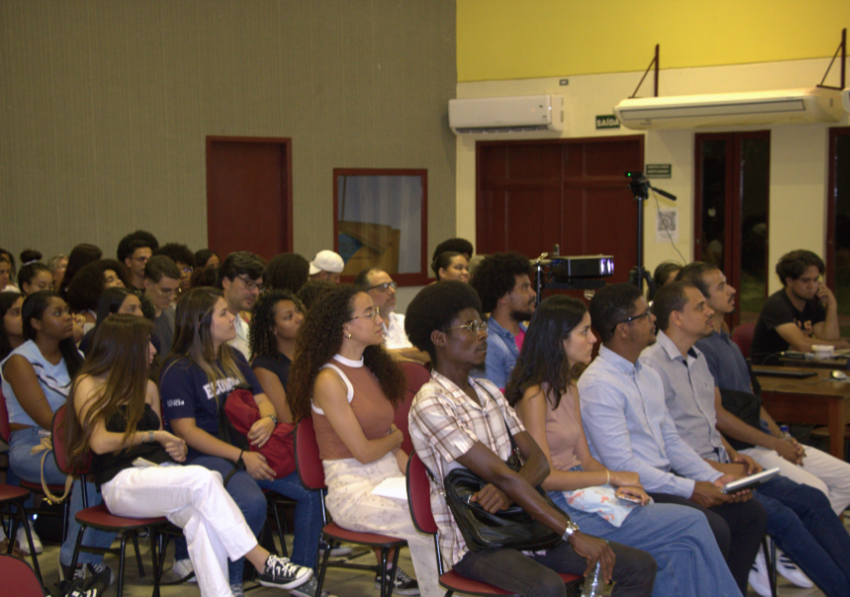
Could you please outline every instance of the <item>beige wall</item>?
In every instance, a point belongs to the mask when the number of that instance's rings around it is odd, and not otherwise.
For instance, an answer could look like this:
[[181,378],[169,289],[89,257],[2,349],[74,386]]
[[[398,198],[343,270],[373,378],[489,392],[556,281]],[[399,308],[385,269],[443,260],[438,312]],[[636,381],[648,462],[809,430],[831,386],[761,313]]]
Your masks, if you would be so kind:
[[[848,126],[850,122],[846,113],[838,123],[748,127],[753,130],[771,129],[769,235],[768,262],[773,265],[784,252],[799,248],[807,248],[823,255],[826,241],[828,129],[832,126]],[[560,78],[550,78],[458,83],[458,98],[521,95],[544,93],[561,94],[565,97],[565,138],[642,134],[625,128],[599,131],[595,130],[595,115],[613,114],[613,106],[632,93],[642,76],[642,72],[571,76],[567,86],[559,85]],[[828,58],[741,65],[661,70],[660,95],[666,96],[810,87],[819,82],[827,68]],[[672,164],[672,179],[654,180],[653,184],[678,196],[676,204],[659,197],[661,207],[678,207],[680,225],[679,240],[675,247],[689,260],[693,257],[694,136],[697,131],[691,130],[645,132],[645,162]],[[475,240],[475,141],[489,136],[460,135],[457,139],[457,235]],[[651,269],[664,260],[681,260],[669,241],[655,242],[655,201],[646,203],[645,232],[645,266]],[[499,138],[551,138],[552,134],[537,133],[532,135],[499,135]],[[651,75],[644,84],[641,96],[651,95]],[[778,289],[779,282],[769,275],[769,292]],[[747,127],[702,129],[698,131],[747,130]]]
[[427,168],[429,177],[429,249],[454,233],[455,141],[446,124],[446,101],[455,95],[455,1],[398,0],[83,0],[72,2],[11,0],[0,3],[0,245],[18,254],[25,247],[39,248],[47,258],[80,242],[94,242],[112,256],[120,236],[139,227],[151,231],[163,242],[181,240],[194,250],[206,246],[205,136],[210,135],[292,137],[295,250],[311,259],[315,251],[332,246],[333,167]]

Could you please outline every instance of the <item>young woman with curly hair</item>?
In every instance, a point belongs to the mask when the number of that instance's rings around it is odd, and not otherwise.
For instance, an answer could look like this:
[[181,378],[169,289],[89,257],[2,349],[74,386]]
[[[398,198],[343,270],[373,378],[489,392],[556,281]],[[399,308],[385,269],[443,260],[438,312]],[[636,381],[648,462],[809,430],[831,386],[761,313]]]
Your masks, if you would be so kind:
[[452,251],[446,251],[435,256],[431,266],[437,281],[454,280],[458,280],[464,282],[469,282],[470,277],[468,260],[463,254]]
[[[232,597],[225,559],[245,557],[256,567],[261,585],[286,589],[293,583],[301,584],[309,579],[311,570],[302,570],[301,577],[290,580],[276,573],[290,566],[260,546],[235,503],[224,488],[219,475],[202,466],[178,466],[186,458],[186,443],[161,427],[159,394],[154,383],[148,379],[148,368],[155,353],[151,340],[153,324],[144,318],[127,314],[113,314],[100,321],[89,358],[74,381],[71,393],[72,407],[68,409],[66,443],[72,465],[81,465],[91,453],[95,481],[110,512],[120,516],[141,517],[165,516],[184,531],[202,595]],[[133,463],[138,458],[143,458],[160,466],[139,467]]]
[[[351,530],[380,533],[406,539],[419,582],[414,581],[400,570],[396,571],[394,594],[440,596],[433,541],[415,531],[406,502],[371,494],[372,490],[385,479],[404,475],[407,456],[400,448],[403,439],[402,432],[393,425],[394,408],[404,396],[405,375],[383,348],[383,322],[371,296],[354,286],[340,285],[320,298],[309,311],[302,325],[290,374],[288,400],[295,421],[312,415],[328,488],[326,504],[336,523]],[[376,576],[376,585],[381,586],[380,576]]]
[[[652,594],[657,597],[712,595],[739,595],[738,589],[704,515],[692,509],[673,504],[652,503],[635,472],[609,470],[592,456],[583,428],[576,382],[579,371],[590,362],[596,338],[591,330],[591,318],[584,303],[571,297],[553,296],[542,301],[531,320],[524,344],[506,389],[506,398],[548,460],[550,472],[542,484],[554,501],[585,533],[649,552],[659,564]],[[617,499],[634,499],[639,505]]]
[[[219,405],[237,385],[246,384],[250,387],[260,415],[247,434],[248,441],[260,448],[270,441],[277,425],[275,410],[243,355],[227,343],[237,335],[234,324],[235,316],[229,312],[222,291],[208,287],[199,287],[182,294],[177,304],[175,337],[171,351],[165,359],[160,380],[165,427],[185,441],[189,449],[186,463],[199,465],[219,472],[224,479],[233,472],[226,485],[226,489],[234,499],[255,535],[259,533],[265,520],[267,505],[262,489],[269,489],[299,501],[297,508],[307,511],[297,519],[308,521],[307,530],[296,529],[297,541],[292,557],[291,571],[295,576],[302,567],[313,568],[316,562],[316,548],[321,529],[320,499],[304,489],[295,472],[277,480],[275,471],[259,451],[243,451],[219,437],[218,414]],[[238,559],[230,564],[230,584],[234,596],[241,596],[244,560]],[[185,547],[179,543],[175,547],[175,564],[182,576],[191,571]],[[233,470],[240,463],[244,464],[244,469]],[[312,542],[312,549],[303,546]],[[318,514],[311,514],[310,507]],[[295,558],[302,559],[296,565]],[[301,507],[302,499],[307,506]]]

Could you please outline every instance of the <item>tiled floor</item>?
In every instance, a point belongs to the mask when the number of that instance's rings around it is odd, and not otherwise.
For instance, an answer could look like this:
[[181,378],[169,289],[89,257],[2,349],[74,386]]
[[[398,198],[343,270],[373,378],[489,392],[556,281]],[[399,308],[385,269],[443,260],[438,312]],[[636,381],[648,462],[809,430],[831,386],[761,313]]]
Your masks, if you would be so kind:
[[[325,589],[337,597],[356,597],[377,595],[379,590],[374,587],[374,575],[368,572],[330,569],[326,577]],[[152,592],[149,573],[145,578],[139,578],[130,547],[128,555],[124,596],[129,597],[149,597]],[[48,545],[39,560],[48,588],[54,589],[58,578],[58,546]],[[780,577],[779,590],[780,597],[823,597],[823,593],[816,589],[799,589]],[[183,584],[176,586],[163,586],[161,592],[162,597],[199,597],[200,592],[196,584]],[[286,595],[286,592],[259,586],[252,589],[253,584],[246,583],[247,594],[251,597],[271,597],[277,595]],[[413,576],[413,570],[407,550],[403,550],[399,562],[403,570]],[[355,560],[359,563],[370,564],[374,563],[374,556],[369,553]],[[146,540],[141,547],[144,553],[144,564],[149,567],[148,546]],[[109,556],[106,562],[117,572],[117,558]],[[757,597],[756,592],[751,589],[746,597]],[[5,595],[0,582],[0,597],[16,597]],[[116,595],[114,586],[106,595]],[[171,558],[169,553],[166,566],[170,566]]]

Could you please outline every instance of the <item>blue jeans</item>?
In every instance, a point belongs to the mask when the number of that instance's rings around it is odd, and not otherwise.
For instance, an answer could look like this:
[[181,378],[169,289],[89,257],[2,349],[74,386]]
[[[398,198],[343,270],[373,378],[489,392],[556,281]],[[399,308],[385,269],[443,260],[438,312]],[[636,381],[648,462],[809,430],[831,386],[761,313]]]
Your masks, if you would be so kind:
[[550,490],[549,495],[555,504],[565,511],[584,533],[604,539],[618,542],[650,553],[656,560],[658,567],[653,592],[653,597],[698,596],[704,595],[741,596],[740,591],[725,561],[705,516],[697,510],[673,504],[652,504],[634,508],[620,527],[614,526],[595,513],[590,513],[575,509],[568,505],[563,492]]
[[318,546],[323,524],[321,497],[319,491],[309,490],[304,487],[299,478],[296,471],[286,477],[269,481],[257,481],[258,486],[262,489],[269,489],[296,501],[294,520],[295,525],[293,546],[290,558],[293,563],[316,569]]
[[[40,444],[39,426],[15,431],[10,435],[9,458],[10,468],[18,478],[34,483],[41,483],[41,453],[33,455],[31,449]],[[75,545],[81,526],[76,520],[75,515],[82,509],[82,490],[81,481],[76,479],[72,488],[67,535],[60,549],[60,562],[68,566],[71,562]],[[88,527],[84,533],[82,545],[104,548],[110,547],[115,537],[115,533],[100,531]],[[48,455],[44,463],[44,478],[47,483],[60,485],[65,483],[66,475],[59,470],[52,455]],[[89,507],[102,503],[101,495],[93,483],[89,482],[85,484]],[[104,557],[100,554],[81,552],[78,558],[78,563],[100,563]],[[25,503],[26,507],[33,507],[33,497]]]
[[796,483],[784,477],[777,477],[760,486],[754,496],[764,507],[768,515],[767,531],[777,544],[828,597],[845,597],[850,594],[850,571],[847,567],[850,562],[850,535],[832,509],[828,498],[819,490],[809,486]]
[[[237,470],[226,484],[226,489],[237,505],[254,535],[258,536],[266,517],[267,503],[266,498],[254,479],[245,470]],[[233,463],[218,457],[202,455],[183,464],[198,465],[219,472],[222,476],[225,480],[234,467]],[[229,561],[228,569],[230,585],[243,585],[244,557],[236,561]],[[175,543],[175,559],[184,559],[189,557],[185,539],[181,537]]]

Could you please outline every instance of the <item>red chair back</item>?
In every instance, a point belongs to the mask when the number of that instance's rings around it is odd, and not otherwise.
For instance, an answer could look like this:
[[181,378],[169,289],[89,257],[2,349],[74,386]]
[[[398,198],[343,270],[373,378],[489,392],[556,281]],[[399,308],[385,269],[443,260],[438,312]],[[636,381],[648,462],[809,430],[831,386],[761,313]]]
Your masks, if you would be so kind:
[[10,428],[9,419],[5,398],[0,390],[0,436],[8,445],[11,432]]
[[408,428],[408,418],[409,412],[413,399],[421,387],[430,380],[430,375],[427,369],[423,366],[416,363],[405,362],[400,364],[404,372],[406,379],[406,387],[404,400],[397,405],[394,420],[396,427],[402,431],[404,440],[400,447],[408,454],[413,453],[413,447]]
[[89,472],[91,459],[90,452],[86,459],[84,467],[80,470],[72,471],[68,457],[65,441],[66,433],[65,425],[67,404],[60,407],[54,414],[51,428],[52,432],[53,453],[56,464],[59,470],[64,474],[83,475]]
[[408,502],[411,514],[415,527],[421,532],[428,534],[436,534],[438,530],[431,508],[430,495],[430,483],[425,465],[414,451],[408,460],[407,473],[407,481]]
[[309,416],[304,418],[298,423],[295,433],[295,452],[296,468],[302,484],[309,489],[320,490],[326,488],[323,465],[320,457],[316,438],[313,418]]
[[740,349],[745,359],[749,357],[750,350],[753,338],[755,328],[755,324],[750,323],[740,324],[740,325],[734,329],[731,338]]
[[37,576],[28,563],[8,555],[0,555],[0,578],[2,578],[3,590],[3,595],[13,595],[16,597],[45,597],[45,594]]

